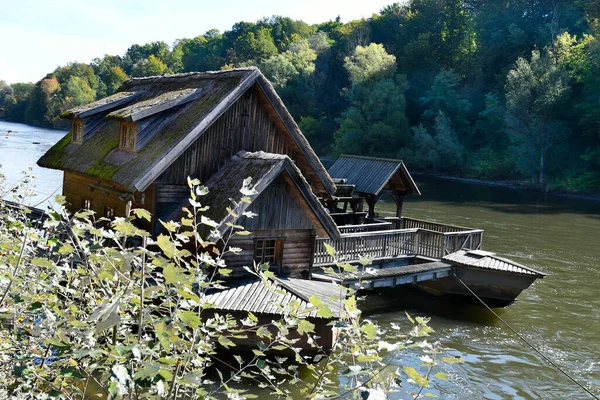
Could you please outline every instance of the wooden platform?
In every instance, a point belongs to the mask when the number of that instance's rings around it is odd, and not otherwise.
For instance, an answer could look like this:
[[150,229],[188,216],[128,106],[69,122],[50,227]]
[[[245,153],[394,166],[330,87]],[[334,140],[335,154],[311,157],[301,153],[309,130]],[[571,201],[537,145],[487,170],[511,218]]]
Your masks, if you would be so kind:
[[[388,263],[384,263],[382,268],[376,270],[376,274],[372,275],[368,274],[364,275],[361,280],[368,283],[364,285],[364,289],[373,289],[383,287],[394,287],[400,285],[434,280],[451,276],[453,273],[454,266],[450,263],[443,261],[437,261],[411,265],[405,265],[406,261],[392,261]],[[326,275],[322,273],[313,273],[311,278],[315,280],[332,281],[348,287],[359,282],[358,278],[346,278],[342,274]]]

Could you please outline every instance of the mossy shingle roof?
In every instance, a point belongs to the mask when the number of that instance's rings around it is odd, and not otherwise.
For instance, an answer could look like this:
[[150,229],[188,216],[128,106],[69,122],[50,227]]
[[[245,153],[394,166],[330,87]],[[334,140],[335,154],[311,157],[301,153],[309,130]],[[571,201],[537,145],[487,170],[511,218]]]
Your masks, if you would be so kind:
[[[238,212],[242,213],[252,205],[239,201],[244,196],[240,191],[243,179],[250,178],[252,187],[256,193],[248,196],[252,201],[283,173],[287,173],[301,194],[304,201],[315,217],[316,221],[321,225],[318,230],[337,240],[340,234],[336,224],[313,193],[308,183],[296,165],[288,156],[284,155],[262,152],[249,152],[241,151],[224,164],[224,166],[205,183],[210,192],[205,196],[198,199],[202,205],[210,207],[202,214],[218,223],[217,228],[222,235],[228,228],[227,223],[237,223],[226,208],[235,208],[234,202],[240,205]],[[177,220],[185,214],[179,209],[167,220]],[[187,199],[181,206],[189,206]]]
[[[78,172],[118,183],[131,190],[143,191],[191,145],[236,100],[255,83],[259,85],[276,108],[290,134],[327,192],[333,193],[336,187],[270,84],[257,68],[251,67],[224,71],[182,74],[143,78],[136,78],[126,81],[117,93],[104,99],[67,111],[62,116],[66,118],[85,118],[84,139],[82,144],[72,144],[70,132],[37,161],[43,167]],[[136,153],[119,152],[120,134],[119,121],[137,121]]]

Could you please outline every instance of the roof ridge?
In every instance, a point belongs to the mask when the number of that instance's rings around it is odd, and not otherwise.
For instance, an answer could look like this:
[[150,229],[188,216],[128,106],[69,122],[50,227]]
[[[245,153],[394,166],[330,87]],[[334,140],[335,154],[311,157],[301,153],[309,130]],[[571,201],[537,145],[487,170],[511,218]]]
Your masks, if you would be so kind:
[[400,163],[404,163],[402,159],[397,159],[378,157],[365,156],[346,154],[341,154],[338,159],[340,159],[344,157],[347,158],[353,158],[369,160],[384,161]]
[[214,75],[225,74],[233,72],[242,71],[246,71],[250,72],[259,68],[252,66],[244,67],[234,68],[226,70],[204,71],[198,71],[181,73],[171,74],[156,75],[152,76],[140,77],[132,77],[127,80],[132,81],[138,82],[146,80],[162,79],[166,79],[186,77],[193,76]]

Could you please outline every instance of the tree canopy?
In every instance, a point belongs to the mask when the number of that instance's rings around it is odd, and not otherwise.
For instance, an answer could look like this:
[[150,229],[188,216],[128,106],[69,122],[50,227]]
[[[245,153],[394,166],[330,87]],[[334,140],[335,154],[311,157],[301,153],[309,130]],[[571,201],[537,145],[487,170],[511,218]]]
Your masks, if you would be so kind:
[[[424,157],[411,159],[411,169],[441,171],[475,177],[526,180],[533,184],[563,190],[600,190],[600,105],[597,94],[600,90],[600,57],[598,9],[594,2],[575,0],[551,1],[414,0],[391,4],[369,18],[342,23],[339,19],[312,25],[283,16],[272,16],[255,22],[239,21],[228,31],[209,30],[193,38],[182,38],[170,46],[163,41],[133,45],[122,55],[106,55],[88,64],[74,63],[58,68],[34,84],[0,84],[0,119],[57,127],[67,126],[57,117],[65,108],[114,93],[127,77],[233,68],[254,65],[259,66],[271,82],[320,155],[333,157],[340,152],[396,157],[420,154]],[[434,140],[438,132],[453,131],[462,151],[459,163],[431,163],[424,155],[425,132]],[[569,161],[566,168],[555,168],[557,156]],[[440,129],[442,119],[447,129]]]

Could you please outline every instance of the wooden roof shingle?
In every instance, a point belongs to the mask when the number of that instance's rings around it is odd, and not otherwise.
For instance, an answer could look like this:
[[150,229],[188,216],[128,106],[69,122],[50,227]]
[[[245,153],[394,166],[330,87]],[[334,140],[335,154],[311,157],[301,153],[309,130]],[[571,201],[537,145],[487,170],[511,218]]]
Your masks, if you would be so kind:
[[[90,104],[72,109],[62,115],[66,118],[82,118],[97,114],[103,118],[102,123],[94,125],[94,129],[87,129],[82,144],[71,144],[71,133],[66,135],[38,160],[38,165],[48,168],[78,172],[115,182],[133,191],[143,191],[153,182],[238,99],[254,84],[259,86],[283,123],[285,128],[327,193],[335,193],[335,185],[271,85],[256,67],[223,71],[192,73],[130,79],[123,84],[118,93]],[[122,154],[119,150],[120,132],[117,122],[122,120],[138,122],[138,137],[135,154]]]
[[[231,214],[227,211],[227,207],[234,208],[233,202],[239,203],[239,215],[247,210],[251,205],[240,201],[243,196],[240,190],[244,179],[251,178],[251,183],[256,193],[248,197],[253,200],[257,197],[277,178],[283,173],[287,174],[301,194],[304,201],[314,216],[313,220],[318,222],[317,230],[336,240],[340,235],[339,230],[333,219],[325,210],[320,202],[312,191],[308,183],[296,165],[288,156],[262,152],[249,152],[241,151],[223,166],[204,185],[210,190],[207,195],[198,199],[204,206],[210,207],[203,215],[217,222],[220,235],[228,229],[227,222],[236,223]],[[176,220],[183,215],[179,208],[169,219]],[[187,199],[182,205],[187,207]]]
[[345,298],[347,292],[345,288],[333,283],[293,278],[282,278],[278,277],[270,279],[269,285],[257,279],[247,279],[229,283],[227,289],[215,290],[210,292],[205,296],[205,300],[214,305],[215,309],[236,312],[251,312],[255,314],[283,315],[294,301],[298,304],[300,312],[304,311],[307,317],[318,318],[317,309],[308,301],[312,295],[316,294],[319,298],[330,310],[334,318],[339,318],[342,310],[342,302]]
[[460,265],[475,267],[499,271],[515,273],[525,275],[530,275],[542,278],[546,275],[541,272],[517,263],[511,260],[500,257],[494,253],[477,250],[460,250],[460,251],[444,256],[443,260]]
[[330,176],[335,179],[346,179],[348,184],[355,185],[355,192],[363,194],[379,195],[383,189],[389,186],[393,186],[393,189],[405,191],[408,194],[421,194],[410,174],[404,164],[402,160],[348,155],[341,155],[329,169]]

